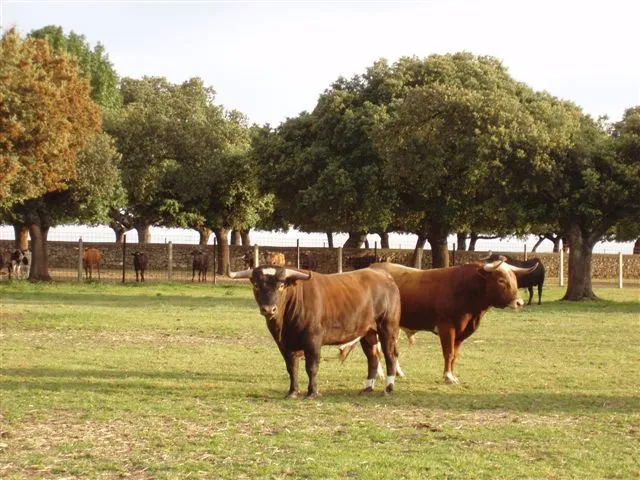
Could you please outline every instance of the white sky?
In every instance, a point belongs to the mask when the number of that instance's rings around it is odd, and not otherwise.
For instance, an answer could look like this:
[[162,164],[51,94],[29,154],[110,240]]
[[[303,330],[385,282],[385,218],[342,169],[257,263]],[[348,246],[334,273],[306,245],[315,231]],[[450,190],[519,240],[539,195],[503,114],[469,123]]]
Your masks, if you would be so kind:
[[0,25],[5,29],[15,25],[22,34],[52,23],[84,35],[92,46],[101,41],[120,76],[165,75],[171,82],[180,82],[197,75],[217,91],[216,103],[244,112],[252,122],[277,124],[315,106],[319,94],[341,75],[348,77],[360,73],[382,56],[392,62],[403,56],[420,56],[465,50],[480,55],[491,55],[501,59],[516,79],[565,99],[573,100],[592,116],[605,114],[617,121],[625,109],[640,104],[640,27],[640,0],[576,1],[550,0],[439,0],[416,2],[327,2],[85,1],[0,0]]

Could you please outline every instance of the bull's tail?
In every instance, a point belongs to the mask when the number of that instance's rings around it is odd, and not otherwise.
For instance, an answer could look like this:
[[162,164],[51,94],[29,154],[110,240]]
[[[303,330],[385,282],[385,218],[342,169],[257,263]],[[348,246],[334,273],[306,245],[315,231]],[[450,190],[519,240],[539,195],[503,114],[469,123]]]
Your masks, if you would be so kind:
[[361,337],[357,337],[357,338],[353,340],[338,347],[339,351],[339,359],[341,363],[343,363],[351,352],[355,347],[356,344],[360,341]]

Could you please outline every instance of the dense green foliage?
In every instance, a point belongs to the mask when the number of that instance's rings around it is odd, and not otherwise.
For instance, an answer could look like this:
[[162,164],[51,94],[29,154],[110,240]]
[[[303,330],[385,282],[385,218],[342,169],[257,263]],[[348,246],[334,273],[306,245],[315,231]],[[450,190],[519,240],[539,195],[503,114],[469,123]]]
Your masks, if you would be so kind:
[[341,365],[334,347],[325,347],[318,378],[321,396],[318,401],[284,400],[288,379],[282,359],[256,307],[249,286],[182,285],[38,284],[0,282],[0,320],[2,339],[0,466],[4,478],[266,478],[439,478],[510,479],[535,478],[633,478],[640,470],[640,399],[637,394],[640,334],[636,324],[640,309],[637,290],[606,289],[598,292],[606,301],[577,303],[558,302],[563,292],[555,286],[547,289],[545,304],[519,312],[492,310],[462,350],[458,370],[461,386],[442,384],[440,344],[433,334],[421,333],[412,347],[402,337],[399,356],[408,378],[398,380],[393,396],[358,397],[367,366],[362,352],[356,351]]

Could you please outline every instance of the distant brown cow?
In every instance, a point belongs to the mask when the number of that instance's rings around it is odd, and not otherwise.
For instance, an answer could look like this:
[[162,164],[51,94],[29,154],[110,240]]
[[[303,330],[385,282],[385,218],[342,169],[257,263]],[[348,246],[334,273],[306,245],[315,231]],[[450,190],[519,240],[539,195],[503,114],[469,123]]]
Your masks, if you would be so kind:
[[444,359],[444,380],[448,383],[460,383],[454,373],[454,364],[464,340],[473,334],[478,327],[481,319],[491,307],[520,309],[524,303],[518,292],[516,276],[530,273],[534,268],[529,269],[514,267],[501,260],[486,264],[476,262],[453,267],[422,270],[391,263],[378,263],[371,265],[372,269],[385,271],[393,277],[400,291],[402,308],[400,327],[406,332],[410,339],[417,331],[426,330],[439,335]]
[[278,252],[265,251],[265,264],[270,265],[274,265],[283,266],[286,264],[285,257],[284,253]]
[[97,269],[98,279],[100,279],[100,267],[102,260],[102,253],[98,249],[94,248],[89,248],[84,251],[82,260],[85,273],[85,279],[93,280],[92,279],[93,268]]

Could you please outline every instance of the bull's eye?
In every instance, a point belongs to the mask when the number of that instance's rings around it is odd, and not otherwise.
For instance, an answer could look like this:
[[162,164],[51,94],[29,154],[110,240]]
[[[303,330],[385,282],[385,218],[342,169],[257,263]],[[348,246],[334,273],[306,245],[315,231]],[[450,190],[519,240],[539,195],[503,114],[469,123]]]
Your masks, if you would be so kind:
[[282,291],[284,288],[284,284],[280,283],[282,284],[278,284],[278,291]]

